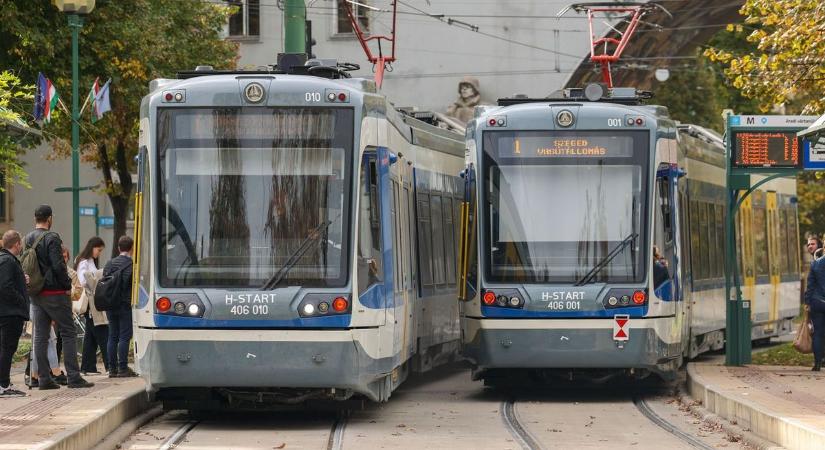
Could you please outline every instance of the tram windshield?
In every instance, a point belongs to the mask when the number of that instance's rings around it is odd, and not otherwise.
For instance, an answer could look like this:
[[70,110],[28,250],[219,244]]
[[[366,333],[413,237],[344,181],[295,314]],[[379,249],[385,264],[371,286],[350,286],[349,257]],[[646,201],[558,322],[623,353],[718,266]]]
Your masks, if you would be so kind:
[[553,131],[485,132],[483,143],[484,198],[483,217],[487,247],[484,258],[485,278],[492,282],[548,283],[637,282],[644,279],[646,265],[641,251],[646,241],[646,196],[648,157],[648,131],[574,131]]
[[344,180],[349,179],[353,138],[353,113],[351,109],[292,108],[260,108],[184,109],[160,109],[158,117],[158,152],[159,282],[165,287],[227,287],[272,288],[276,278],[279,286],[295,285],[325,287],[346,286],[347,266],[349,190]]

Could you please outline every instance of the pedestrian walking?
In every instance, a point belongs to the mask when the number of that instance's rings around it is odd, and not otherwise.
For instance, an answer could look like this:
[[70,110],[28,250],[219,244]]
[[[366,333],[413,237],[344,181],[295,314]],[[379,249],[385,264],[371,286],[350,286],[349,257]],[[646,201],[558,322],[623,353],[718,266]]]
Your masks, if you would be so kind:
[[813,327],[813,344],[814,362],[813,371],[820,371],[823,360],[825,357],[825,258],[812,261],[808,276],[805,294],[805,309],[809,312],[809,316]]
[[[68,388],[85,388],[95,385],[82,378],[77,361],[76,332],[73,320],[71,302],[69,294],[72,288],[71,281],[62,253],[62,241],[58,233],[51,231],[53,220],[52,208],[48,205],[40,205],[35,212],[35,229],[26,236],[25,243],[27,249],[32,249],[38,263],[30,266],[24,254],[24,267],[32,271],[28,274],[32,281],[30,291],[34,314],[32,318],[35,330],[47,330],[53,320],[63,341],[63,358],[67,374]],[[59,385],[55,382],[49,369],[47,353],[47,333],[36,332],[34,342],[34,354],[37,361],[40,390],[58,389]]]
[[109,323],[108,356],[109,360],[109,378],[132,377],[138,375],[128,367],[128,355],[130,343],[132,336],[132,319],[131,296],[132,274],[132,260],[133,240],[128,236],[121,236],[118,241],[118,249],[120,254],[108,262],[103,271],[103,276],[119,277],[118,284],[119,290],[116,294],[117,298],[109,303],[115,306],[110,310],[105,312]]
[[18,390],[11,384],[10,371],[13,357],[18,347],[24,324],[29,316],[27,284],[27,280],[17,256],[22,252],[23,246],[21,234],[14,230],[7,230],[2,237],[2,248],[0,248],[0,397],[25,396],[23,392]]
[[81,364],[81,373],[86,374],[99,374],[97,367],[97,352],[99,347],[105,368],[109,372],[108,347],[108,320],[105,313],[97,310],[93,302],[94,291],[102,273],[98,268],[99,264],[99,258],[105,247],[104,241],[99,237],[95,236],[90,239],[75,261],[75,266],[80,284],[83,289],[83,294],[75,311],[84,319],[86,332],[84,339]]

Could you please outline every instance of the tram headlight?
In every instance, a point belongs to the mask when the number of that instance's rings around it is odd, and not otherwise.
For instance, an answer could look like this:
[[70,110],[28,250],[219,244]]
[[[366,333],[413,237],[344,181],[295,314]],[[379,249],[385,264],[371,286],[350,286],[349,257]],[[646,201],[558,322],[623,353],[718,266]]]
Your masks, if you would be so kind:
[[310,315],[314,314],[315,310],[315,306],[314,305],[310,303],[306,303],[303,307],[303,313],[306,315]]
[[610,296],[608,299],[608,304],[611,306],[615,306],[617,305],[619,300],[618,299],[616,296]]
[[174,312],[177,314],[183,314],[186,310],[186,305],[182,302],[176,302],[174,305]]
[[197,316],[200,312],[200,308],[198,304],[193,303],[188,306],[187,310],[190,316]]
[[520,298],[516,296],[512,296],[509,300],[509,305],[512,307],[516,307],[520,306],[521,302],[521,300]]
[[317,307],[318,312],[322,314],[326,314],[329,310],[329,303],[325,302],[322,302],[318,304],[318,309]]
[[499,295],[496,300],[497,305],[500,306],[507,306],[507,305],[509,301],[508,297],[503,295]]

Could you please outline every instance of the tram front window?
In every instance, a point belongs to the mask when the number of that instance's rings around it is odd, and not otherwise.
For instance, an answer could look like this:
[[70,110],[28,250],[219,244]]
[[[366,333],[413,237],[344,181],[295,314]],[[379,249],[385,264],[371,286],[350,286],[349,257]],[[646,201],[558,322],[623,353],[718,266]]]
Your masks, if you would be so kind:
[[159,282],[164,287],[227,287],[272,288],[293,285],[325,287],[343,287],[347,281],[349,198],[348,184],[353,136],[353,111],[347,109],[294,108],[224,108],[220,109],[161,109],[158,116],[158,152]]
[[645,222],[647,197],[648,135],[647,131],[531,131],[511,132],[484,132],[483,146],[484,200],[483,224],[487,250],[484,259],[486,281],[497,282],[587,284],[591,282],[638,282],[644,279],[646,263],[642,250],[647,239]]

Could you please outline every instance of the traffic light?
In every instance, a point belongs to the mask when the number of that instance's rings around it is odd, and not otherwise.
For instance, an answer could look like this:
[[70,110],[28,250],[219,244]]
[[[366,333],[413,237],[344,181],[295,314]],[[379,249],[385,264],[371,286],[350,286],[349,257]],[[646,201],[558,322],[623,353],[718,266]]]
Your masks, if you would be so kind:
[[305,44],[305,51],[309,59],[317,58],[313,52],[312,47],[317,43],[312,37],[312,22],[309,20],[306,21]]

